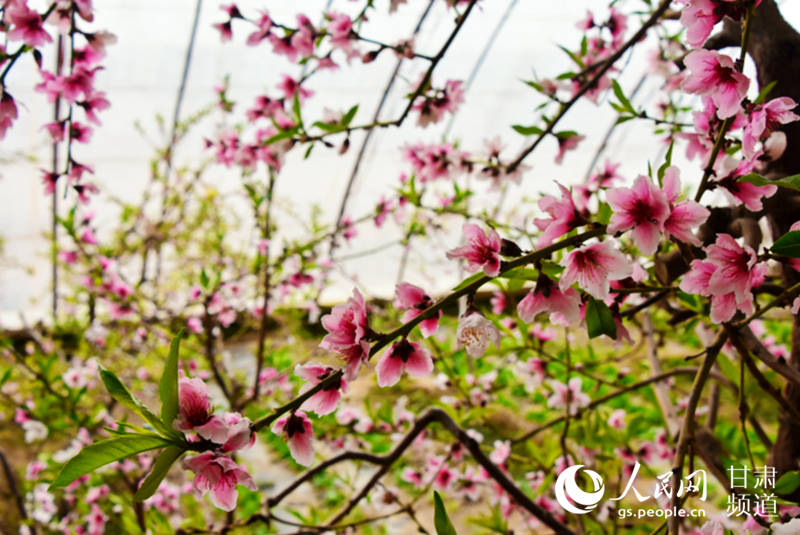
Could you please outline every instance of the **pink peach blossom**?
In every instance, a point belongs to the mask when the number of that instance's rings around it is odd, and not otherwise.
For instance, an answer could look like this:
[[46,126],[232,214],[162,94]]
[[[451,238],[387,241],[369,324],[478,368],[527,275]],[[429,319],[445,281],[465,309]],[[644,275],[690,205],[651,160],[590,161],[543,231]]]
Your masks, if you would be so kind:
[[[406,282],[396,285],[396,298],[393,305],[398,309],[405,310],[402,320],[405,324],[420,315],[423,311],[433,304],[432,300],[425,292],[422,288]],[[441,309],[433,316],[424,320],[419,323],[420,330],[424,337],[428,337],[437,331],[439,319],[443,316]]]
[[27,2],[8,2],[5,9],[5,18],[12,26],[7,35],[8,39],[14,41],[22,41],[27,45],[31,47],[38,47],[46,43],[52,42],[52,37],[43,29],[41,16],[37,12],[27,7]]
[[179,409],[178,414],[173,424],[174,428],[180,431],[190,431],[205,424],[211,419],[213,412],[207,385],[200,379],[194,378],[180,377],[178,385],[179,395]]
[[716,323],[730,321],[737,310],[750,315],[754,309],[752,289],[762,283],[766,274],[766,265],[758,262],[755,254],[749,246],[741,247],[729,234],[720,234],[716,242],[706,248],[707,260],[693,260],[689,271],[682,279],[680,287],[683,291],[711,297],[711,319]]
[[721,20],[722,16],[717,11],[718,3],[713,0],[689,0],[688,4],[681,12],[680,22],[687,28],[687,35],[686,42],[693,47],[699,47],[703,44],[710,34],[715,24]]
[[282,436],[287,441],[289,450],[292,456],[299,465],[308,466],[313,462],[313,451],[312,446],[313,434],[313,430],[311,422],[307,416],[300,410],[279,418],[272,427],[272,433]]
[[5,91],[2,91],[2,96],[0,99],[0,139],[4,138],[7,131],[18,116],[18,110],[15,101],[11,95]]
[[717,108],[717,116],[722,119],[734,116],[740,111],[742,99],[746,96],[750,81],[746,76],[735,70],[733,61],[729,56],[713,51],[699,49],[691,52],[687,55],[684,61],[690,72],[683,85],[685,92],[703,95],[709,94]]
[[256,485],[252,478],[247,472],[228,457],[211,452],[206,452],[187,459],[183,463],[185,468],[192,470],[195,474],[193,485],[196,490],[202,494],[211,493],[212,504],[225,511],[231,511],[235,508],[238,496],[236,486],[240,484],[252,490],[256,490]]
[[709,210],[693,200],[687,200],[676,202],[680,194],[680,181],[678,167],[671,166],[666,170],[663,180],[663,189],[670,208],[669,215],[664,222],[664,232],[666,236],[673,236],[679,241],[697,246],[701,245],[700,241],[695,235],[693,230],[706,221],[710,214]]
[[538,202],[538,206],[549,215],[550,219],[534,219],[534,223],[542,232],[537,241],[537,247],[540,248],[548,246],[571,230],[586,223],[584,215],[578,209],[569,190],[560,183],[556,183],[562,193],[560,199],[550,195],[543,196]]
[[663,191],[646,176],[640,175],[635,181],[632,188],[617,188],[608,190],[606,194],[608,202],[614,212],[607,228],[608,232],[613,234],[622,231],[632,229],[632,237],[634,242],[643,254],[649,256],[655,253],[658,247],[659,237],[670,212],[666,197]]
[[433,361],[429,352],[416,343],[403,339],[393,344],[389,350],[385,353],[376,366],[377,379],[380,387],[392,386],[398,382],[404,371],[413,377],[423,377],[429,375],[434,369]]
[[616,409],[609,417],[608,422],[609,426],[615,429],[620,430],[624,429],[626,425],[625,418],[627,412],[623,409]]
[[581,247],[570,252],[561,263],[565,268],[559,283],[561,290],[566,291],[575,281],[584,290],[597,299],[605,299],[609,292],[609,281],[622,279],[632,275],[632,263],[616,248],[614,240],[607,240],[602,242]]
[[338,353],[347,363],[345,378],[349,381],[353,380],[357,375],[362,363],[368,359],[370,347],[369,343],[366,339],[369,331],[366,315],[366,307],[363,297],[359,291],[353,288],[353,296],[346,303],[335,306],[330,314],[324,315],[321,319],[323,326],[328,332],[321,342],[319,347]]
[[477,224],[464,224],[463,229],[463,234],[467,241],[467,245],[447,251],[447,257],[451,259],[456,258],[463,258],[468,261],[465,269],[470,272],[475,272],[482,268],[486,276],[495,277],[500,271],[500,258],[501,240],[497,232],[490,228],[488,232],[484,232]]
[[501,336],[499,331],[492,322],[485,318],[483,314],[474,309],[468,308],[466,312],[461,316],[457,330],[457,340],[459,347],[464,347],[469,355],[474,358],[479,358],[484,354],[491,342],[497,347],[499,347]]
[[[322,416],[333,412],[341,399],[341,391],[347,391],[347,381],[341,378],[322,390],[321,390],[305,401],[300,408],[305,411],[312,411]],[[295,375],[306,381],[300,392],[302,394],[317,384],[321,382],[334,372],[333,367],[312,363],[304,365],[298,364],[295,368]]]
[[556,380],[550,380],[549,382],[554,391],[548,399],[548,407],[563,409],[569,407],[568,410],[571,415],[576,415],[579,408],[588,406],[591,400],[587,394],[583,393],[581,389],[582,381],[581,377],[575,377],[570,379],[568,384],[566,385]]
[[563,291],[558,288],[549,277],[540,273],[535,287],[518,303],[517,310],[520,319],[526,323],[531,323],[537,314],[548,311],[551,323],[567,326],[580,320],[579,309],[581,300],[578,292],[571,288],[567,288]]
[[736,294],[737,299],[744,299],[750,292],[757,280],[759,285],[765,275],[766,267],[762,264],[757,264],[757,259],[754,251],[748,245],[740,246],[729,234],[719,234],[715,243],[706,247],[707,259],[718,267],[708,281],[708,288],[712,295],[718,295],[732,291]]
[[755,145],[759,140],[768,138],[776,126],[800,120],[800,116],[790,111],[796,107],[797,103],[789,97],[780,97],[771,100],[761,105],[756,105],[749,114],[749,120],[744,128],[742,140],[742,147],[744,155],[751,160],[756,154]]
[[566,151],[577,149],[578,144],[586,137],[582,135],[573,135],[571,136],[558,137],[558,152],[554,162],[560,165],[563,161]]

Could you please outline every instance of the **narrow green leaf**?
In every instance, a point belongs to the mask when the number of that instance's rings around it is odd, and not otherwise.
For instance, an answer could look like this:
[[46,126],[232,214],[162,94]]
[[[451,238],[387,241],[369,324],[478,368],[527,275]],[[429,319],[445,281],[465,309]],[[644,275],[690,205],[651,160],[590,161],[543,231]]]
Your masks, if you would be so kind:
[[262,143],[263,146],[267,146],[282,140],[290,138],[296,134],[298,129],[296,127],[284,130],[283,130],[268,139]]
[[620,101],[621,104],[626,110],[635,115],[637,113],[631,103],[625,95],[620,86],[616,80],[612,80],[612,88],[615,95]]
[[202,287],[206,290],[208,290],[210,286],[208,286],[210,281],[207,273],[204,268],[202,268],[200,274],[200,283]]
[[565,269],[561,265],[554,262],[548,261],[542,261],[541,264],[541,271],[546,275],[551,278],[555,278]]
[[539,274],[537,270],[532,268],[528,268],[520,267],[521,268],[516,268],[499,275],[500,278],[503,278],[515,280],[536,280]]
[[585,65],[581,58],[571,51],[563,46],[557,45],[561,50],[569,56],[571,60],[577,64],[581,69],[585,69]]
[[512,125],[512,128],[517,132],[521,134],[526,136],[535,135],[541,134],[542,129],[536,126]]
[[133,411],[149,423],[156,431],[165,436],[179,436],[178,432],[169,427],[165,426],[159,417],[154,414],[137,398],[133,395],[114,373],[100,366],[100,376],[106,388],[111,396],[125,407]]
[[604,334],[616,340],[617,332],[617,327],[612,314],[607,305],[602,301],[591,298],[586,305],[585,317],[587,328],[587,333],[590,338],[595,338]]
[[355,105],[346,112],[342,118],[341,123],[345,126],[349,126],[355,116],[357,112],[359,107],[358,105]]
[[293,106],[293,112],[297,120],[297,124],[302,127],[303,123],[301,112],[301,107],[299,99],[299,91],[294,93]]
[[458,291],[466,287],[484,277],[484,272],[478,272],[464,280],[452,289],[452,291]]
[[113,438],[86,446],[76,455],[65,464],[50,486],[51,489],[65,487],[78,478],[112,462],[120,460],[142,452],[169,446],[170,442],[163,438],[155,435],[129,435]]
[[173,463],[186,451],[177,446],[169,446],[162,451],[157,457],[149,474],[135,494],[134,500],[140,502],[146,500],[154,494],[165,477]]
[[782,236],[775,242],[771,248],[771,251],[777,254],[794,258],[800,258],[800,231],[795,230],[787,233]]
[[183,334],[182,328],[174,337],[171,343],[170,349],[159,384],[159,394],[161,402],[161,420],[165,426],[172,429],[172,423],[178,412],[178,369],[180,340]]
[[794,470],[785,473],[777,480],[773,489],[776,495],[785,495],[793,493],[800,485],[800,471]]
[[760,90],[759,94],[753,104],[759,104],[763,103],[768,95],[777,83],[777,80],[774,80],[766,86]]
[[658,182],[659,180],[659,186],[663,187],[663,178],[665,174],[666,169],[671,165],[673,148],[674,146],[674,141],[671,141],[670,145],[666,154],[665,162],[660,166],[657,172]]
[[597,213],[597,218],[600,223],[607,225],[610,221],[613,214],[613,211],[609,204],[604,202],[600,202]]
[[567,131],[556,132],[554,135],[560,139],[565,140],[578,135],[578,132],[571,130],[565,130]]
[[769,180],[762,176],[756,173],[749,173],[739,179],[739,182],[747,182],[758,186],[773,185],[793,190],[800,191],[800,174],[788,176],[777,180]]
[[437,491],[434,491],[434,504],[435,508],[434,513],[434,525],[437,535],[458,535],[447,514],[441,497]]
[[340,131],[344,129],[341,125],[337,124],[326,123],[317,121],[312,125],[324,131],[331,133]]

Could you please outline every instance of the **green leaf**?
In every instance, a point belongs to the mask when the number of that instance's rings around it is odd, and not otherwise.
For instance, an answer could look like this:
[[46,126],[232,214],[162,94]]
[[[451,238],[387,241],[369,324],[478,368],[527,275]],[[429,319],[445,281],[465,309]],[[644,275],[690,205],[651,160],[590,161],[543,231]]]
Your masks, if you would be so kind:
[[157,457],[149,474],[135,494],[134,500],[140,502],[145,500],[152,496],[156,491],[161,482],[167,474],[173,463],[186,451],[177,446],[169,446],[162,451]]
[[263,146],[267,146],[282,140],[290,138],[296,134],[298,129],[297,126],[289,129],[283,130],[269,138],[261,144]]
[[341,123],[345,126],[349,126],[356,114],[358,110],[359,106],[355,105],[346,112],[342,118]]
[[754,104],[759,104],[763,103],[768,95],[777,83],[777,80],[774,80],[768,84],[768,85],[761,89],[758,96],[754,102]]
[[793,175],[775,180],[769,180],[762,176],[756,173],[749,173],[739,179],[739,182],[747,182],[759,186],[772,185],[800,191],[800,175]]
[[657,171],[657,175],[660,187],[663,187],[663,178],[665,174],[666,169],[671,165],[673,148],[674,146],[674,141],[671,141],[666,156],[665,162],[661,165]]
[[587,304],[585,314],[588,336],[591,338],[595,338],[604,334],[616,340],[617,332],[617,327],[612,314],[607,305],[602,301],[591,298]]
[[565,269],[561,265],[551,261],[541,261],[541,271],[546,275],[551,278],[555,278]]
[[796,230],[787,233],[782,236],[775,242],[771,248],[771,251],[777,254],[794,258],[800,258],[800,231]]
[[434,525],[437,535],[458,535],[447,514],[441,497],[437,491],[434,491],[434,503],[435,507],[434,514]]
[[345,128],[338,124],[326,123],[317,121],[313,123],[313,126],[330,133],[335,132],[341,131]]
[[597,218],[600,223],[607,225],[610,221],[613,214],[613,211],[609,204],[604,202],[600,202],[597,213]]
[[532,268],[528,268],[520,267],[508,271],[499,275],[500,278],[512,279],[529,280],[537,280],[539,274],[537,270]]
[[632,114],[636,115],[637,113],[635,109],[624,93],[616,80],[612,80],[612,88],[615,95],[620,101],[621,104],[624,109]]
[[536,126],[525,126],[516,124],[518,125],[512,125],[512,128],[517,132],[525,136],[537,135],[542,133],[542,129]]
[[200,283],[202,287],[206,290],[208,290],[210,286],[208,286],[210,281],[207,273],[204,268],[202,268],[200,274]]
[[137,398],[133,395],[114,373],[100,366],[100,375],[103,382],[110,395],[121,404],[139,415],[145,420],[161,435],[176,437],[180,434],[170,427],[165,426],[161,419],[154,414]]
[[161,402],[161,420],[165,426],[172,429],[172,423],[178,412],[178,369],[180,340],[183,334],[183,328],[175,336],[171,343],[170,349],[160,381],[159,386],[159,394]]
[[301,112],[301,107],[299,99],[299,90],[294,95],[293,104],[292,109],[298,124],[302,127],[303,123]]
[[120,437],[113,438],[86,446],[76,455],[65,464],[50,486],[51,489],[65,487],[78,478],[112,462],[120,460],[147,451],[168,446],[172,443],[156,435],[128,435]]
[[571,60],[577,64],[581,69],[585,69],[585,65],[581,58],[574,53],[563,46],[557,45],[561,50],[569,56]]
[[782,495],[790,494],[800,487],[800,471],[794,470],[785,473],[777,480],[773,489],[775,494]]
[[571,130],[567,130],[565,131],[557,132],[556,131],[555,136],[562,140],[565,140],[578,135],[578,132]]
[[458,291],[462,289],[479,280],[484,277],[484,272],[478,272],[464,280],[452,289],[452,291]]

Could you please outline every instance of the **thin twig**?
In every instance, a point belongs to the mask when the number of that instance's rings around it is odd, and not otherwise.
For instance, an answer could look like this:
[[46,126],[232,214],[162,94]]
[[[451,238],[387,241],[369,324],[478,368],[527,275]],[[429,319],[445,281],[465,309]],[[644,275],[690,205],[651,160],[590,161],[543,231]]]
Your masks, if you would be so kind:
[[[697,371],[689,396],[673,462],[673,473],[672,488],[677,489],[681,481],[685,457],[693,441],[694,434],[695,414],[703,389],[718,355],[727,338],[727,334],[723,331],[717,338],[713,344],[707,349],[705,358],[701,366]],[[677,535],[679,524],[674,518],[669,521],[670,532]],[[671,506],[675,508],[679,506],[679,498],[678,493],[674,491],[671,501]]]
[[650,27],[656,24],[670,4],[672,0],[663,0],[650,17],[631,38],[622,45],[615,53],[608,57],[593,77],[581,87],[569,101],[562,105],[558,113],[548,122],[547,126],[531,145],[524,149],[508,167],[507,172],[512,173],[522,162],[539,144],[546,137],[553,132],[556,125],[582,96],[597,84],[606,73],[622,56],[627,50],[639,42],[645,35]]

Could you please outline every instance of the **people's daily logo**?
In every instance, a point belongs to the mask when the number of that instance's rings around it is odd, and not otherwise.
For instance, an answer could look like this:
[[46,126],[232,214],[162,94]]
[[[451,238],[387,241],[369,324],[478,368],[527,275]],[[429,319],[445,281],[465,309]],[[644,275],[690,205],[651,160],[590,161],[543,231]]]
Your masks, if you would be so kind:
[[556,481],[555,486],[555,495],[558,502],[564,510],[576,514],[584,514],[592,511],[603,498],[605,490],[603,479],[597,472],[588,469],[582,470],[591,481],[594,488],[593,492],[586,492],[579,487],[577,481],[577,476],[581,469],[585,465],[575,465],[567,468],[561,472]]

